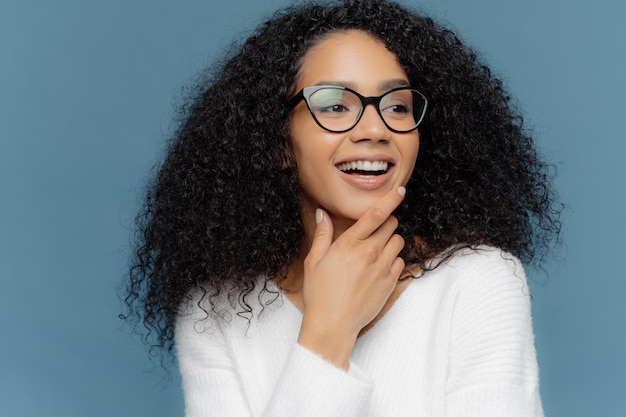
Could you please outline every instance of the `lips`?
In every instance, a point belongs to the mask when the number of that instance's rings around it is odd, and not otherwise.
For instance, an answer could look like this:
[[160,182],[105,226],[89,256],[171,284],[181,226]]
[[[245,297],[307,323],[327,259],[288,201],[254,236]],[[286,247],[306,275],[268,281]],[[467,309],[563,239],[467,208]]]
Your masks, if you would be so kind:
[[392,172],[396,165],[387,157],[378,156],[365,159],[361,158],[357,159],[345,160],[335,165],[340,172],[341,177],[350,185],[361,190],[370,191],[377,189],[386,185],[392,179]]

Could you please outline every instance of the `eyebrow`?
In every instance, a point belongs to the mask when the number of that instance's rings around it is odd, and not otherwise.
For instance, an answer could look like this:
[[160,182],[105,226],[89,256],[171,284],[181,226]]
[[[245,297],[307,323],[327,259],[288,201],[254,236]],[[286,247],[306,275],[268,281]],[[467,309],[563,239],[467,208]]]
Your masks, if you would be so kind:
[[[381,91],[386,91],[390,90],[394,88],[402,87],[406,87],[410,86],[409,82],[404,79],[392,79],[383,81],[378,84],[378,89]],[[338,81],[336,80],[332,81],[328,80],[324,80],[317,83],[314,85],[330,85],[344,87],[349,88],[353,90],[357,90],[355,83],[348,81]]]

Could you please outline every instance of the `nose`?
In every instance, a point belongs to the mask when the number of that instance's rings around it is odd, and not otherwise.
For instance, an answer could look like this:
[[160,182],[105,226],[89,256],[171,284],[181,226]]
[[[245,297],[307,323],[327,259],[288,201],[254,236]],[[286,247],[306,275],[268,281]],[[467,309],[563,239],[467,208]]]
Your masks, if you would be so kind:
[[391,131],[386,126],[376,108],[374,104],[370,103],[364,107],[364,109],[360,119],[354,128],[350,132],[350,139],[354,142],[367,140],[372,141],[386,141],[390,140]]

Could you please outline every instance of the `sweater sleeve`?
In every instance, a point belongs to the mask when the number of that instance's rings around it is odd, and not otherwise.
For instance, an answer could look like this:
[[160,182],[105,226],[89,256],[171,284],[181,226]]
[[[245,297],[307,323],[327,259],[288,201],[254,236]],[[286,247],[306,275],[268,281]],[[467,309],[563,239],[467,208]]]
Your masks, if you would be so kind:
[[446,404],[448,417],[473,416],[478,417],[539,417],[543,415],[538,386],[538,374],[530,310],[530,296],[523,268],[516,258],[498,251],[491,251],[475,265],[458,265],[464,269],[464,278],[457,281],[456,295],[454,299]]
[[[367,407],[372,385],[356,366],[351,366],[348,372],[343,371],[310,351],[294,342],[276,383],[272,389],[261,417],[353,417],[362,416]],[[251,417],[256,416],[251,410],[241,378],[222,332],[212,327],[208,329],[197,329],[204,326],[192,314],[179,318],[176,329],[176,346],[184,393],[186,417]],[[251,361],[248,366],[255,366]]]

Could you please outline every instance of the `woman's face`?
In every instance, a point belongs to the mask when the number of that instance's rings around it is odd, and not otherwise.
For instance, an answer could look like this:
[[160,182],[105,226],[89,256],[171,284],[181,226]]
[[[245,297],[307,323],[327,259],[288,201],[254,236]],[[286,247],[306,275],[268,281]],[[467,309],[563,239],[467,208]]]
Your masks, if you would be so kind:
[[[414,168],[419,146],[419,135],[417,130],[405,133],[394,133],[386,127],[373,105],[368,105],[356,126],[347,132],[335,133],[325,130],[316,123],[303,100],[293,110],[289,128],[302,191],[301,197],[303,214],[308,217],[317,207],[322,207],[337,221],[355,221],[375,202],[389,191],[407,183]],[[409,85],[409,80],[404,70],[398,64],[396,56],[387,49],[381,41],[362,31],[350,30],[332,33],[314,46],[305,54],[297,81],[296,92],[304,87],[322,84],[349,87],[364,96],[378,96],[396,87]],[[346,170],[351,162],[372,162],[374,169],[387,168],[382,171],[372,172]]]

